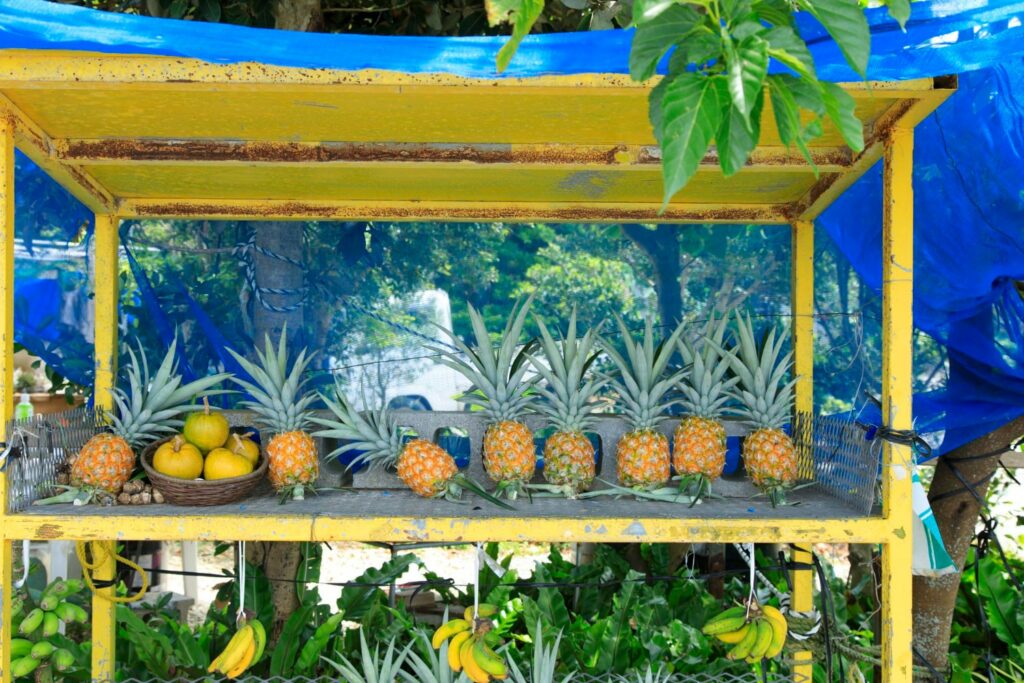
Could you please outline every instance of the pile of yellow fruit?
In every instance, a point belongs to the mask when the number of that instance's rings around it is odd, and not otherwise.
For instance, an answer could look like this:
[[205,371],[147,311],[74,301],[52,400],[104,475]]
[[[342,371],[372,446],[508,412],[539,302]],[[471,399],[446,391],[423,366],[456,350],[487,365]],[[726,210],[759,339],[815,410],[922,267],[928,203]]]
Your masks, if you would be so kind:
[[260,450],[258,445],[246,435],[230,433],[229,423],[223,414],[210,409],[208,402],[204,398],[204,410],[192,413],[186,419],[181,433],[158,447],[153,458],[153,468],[168,477],[192,480],[201,477],[208,481],[245,476],[254,470],[259,460]]

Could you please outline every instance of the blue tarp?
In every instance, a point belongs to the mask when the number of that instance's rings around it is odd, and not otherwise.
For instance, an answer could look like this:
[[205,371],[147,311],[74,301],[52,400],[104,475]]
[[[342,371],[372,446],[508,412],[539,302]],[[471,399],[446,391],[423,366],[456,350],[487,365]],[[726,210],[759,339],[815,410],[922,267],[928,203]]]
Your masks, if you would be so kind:
[[[1024,277],[1024,2],[950,0],[913,3],[913,16],[904,32],[880,8],[867,11],[874,39],[868,77],[885,81],[961,73],[960,91],[917,130],[915,152],[916,266],[915,324],[945,345],[959,370],[959,383],[951,392],[933,391],[915,397],[915,413],[927,430],[945,430],[947,450],[1024,413],[1024,302],[1014,283]],[[496,77],[493,60],[505,38],[440,38],[305,34],[105,13],[37,0],[0,0],[0,49],[27,48],[182,56],[220,63],[251,61],[274,65],[340,69],[381,69],[420,73],[443,72],[469,77]],[[504,77],[628,71],[629,30],[528,36]],[[880,287],[880,174],[876,168],[824,214],[819,222],[871,287]],[[856,80],[836,46],[815,21],[805,15],[798,17],[823,79]]]

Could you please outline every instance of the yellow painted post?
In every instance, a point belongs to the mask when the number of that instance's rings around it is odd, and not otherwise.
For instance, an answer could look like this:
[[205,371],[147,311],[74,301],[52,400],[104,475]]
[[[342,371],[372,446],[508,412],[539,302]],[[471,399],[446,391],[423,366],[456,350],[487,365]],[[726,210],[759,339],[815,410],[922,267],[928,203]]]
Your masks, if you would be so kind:
[[[813,415],[813,371],[814,257],[814,221],[798,221],[793,223],[791,228],[792,242],[791,301],[793,318],[792,327],[792,339],[794,358],[794,374],[798,379],[795,389],[795,409],[797,414]],[[813,609],[813,589],[814,573],[808,570],[797,570],[792,573],[793,592],[791,606],[794,611],[805,612]],[[813,657],[811,651],[801,651],[794,654],[793,676],[795,680],[810,682],[812,675],[812,665]],[[792,561],[800,563],[810,563],[811,554],[802,549],[792,551]],[[798,447],[804,449],[807,443],[798,443]]]
[[[13,352],[14,332],[13,328],[14,284],[14,164],[13,120],[3,116],[0,120],[0,442],[7,442],[6,425],[13,412]],[[2,596],[0,614],[0,667],[3,683],[11,682],[10,667],[10,638],[12,618],[10,597],[13,592],[13,564],[12,541],[7,536],[7,483],[5,474],[0,471],[0,592]]]
[[[94,394],[96,407],[113,408],[112,391],[115,384],[117,361],[118,285],[119,223],[117,216],[97,214],[95,218],[94,259],[94,309],[95,331],[94,345],[95,367]],[[115,604],[107,598],[114,595],[114,587],[97,589],[92,602],[92,679],[98,681],[113,681],[115,672],[115,639],[116,633]],[[106,559],[93,573],[94,578],[102,581],[114,579],[116,564],[114,560],[115,543],[111,541],[95,541],[93,546],[107,546],[98,550]]]
[[[910,430],[912,426],[912,306],[913,284],[913,129],[896,127],[885,143],[883,187],[882,395],[882,421],[892,430]],[[882,627],[882,683],[910,683],[912,679],[912,534],[911,475],[908,466],[913,456],[910,447],[886,442],[883,452],[883,515],[893,530],[892,536],[882,547],[881,623]]]

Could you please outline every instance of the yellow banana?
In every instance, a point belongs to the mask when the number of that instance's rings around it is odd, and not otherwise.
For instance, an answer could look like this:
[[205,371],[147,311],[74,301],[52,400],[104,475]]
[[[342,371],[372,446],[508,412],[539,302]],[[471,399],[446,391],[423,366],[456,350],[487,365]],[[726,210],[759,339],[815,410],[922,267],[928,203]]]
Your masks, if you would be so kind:
[[476,612],[471,605],[465,609],[464,616],[466,620],[472,622],[474,618],[487,618],[493,616],[499,612],[498,607],[492,604],[486,603],[482,603],[477,606]]
[[221,654],[211,666],[222,673],[226,673],[236,667],[238,663],[244,655],[248,646],[254,639],[254,634],[251,626],[247,625],[241,628],[232,638]]
[[233,679],[243,674],[252,662],[255,653],[256,645],[256,640],[253,638],[248,640],[248,644],[244,652],[242,657],[234,668],[224,673],[229,679]]
[[444,641],[458,633],[468,631],[471,627],[470,620],[464,619],[452,619],[441,626],[436,630],[432,638],[432,645],[434,649],[439,649]]
[[478,664],[473,655],[473,651],[476,644],[476,638],[471,638],[464,641],[460,647],[459,657],[466,675],[473,683],[489,683],[490,679],[490,675]]
[[746,635],[751,626],[750,624],[744,624],[741,628],[730,632],[719,634],[716,637],[722,642],[728,644],[738,644]]
[[234,634],[220,654],[212,660],[208,668],[208,673],[211,673],[219,669],[221,663],[225,658],[226,654],[231,648],[242,636],[240,629]]
[[254,619],[249,622],[253,630],[254,638],[256,645],[252,663],[257,663],[261,658],[265,649],[267,638],[265,628],[258,619]]
[[771,644],[773,633],[773,628],[772,624],[768,619],[761,617],[756,620],[757,634],[755,642],[745,660],[749,663],[759,662],[764,656]]
[[482,641],[477,641],[474,646],[472,651],[472,655],[475,662],[481,669],[495,679],[505,679],[507,676],[507,668],[503,659]]
[[777,608],[770,606],[763,606],[762,611],[766,619],[771,623],[773,632],[771,645],[764,654],[765,658],[772,659],[780,655],[785,644],[788,633],[788,623],[784,615]]
[[467,629],[456,634],[449,643],[448,658],[448,662],[449,666],[453,671],[458,672],[462,671],[463,667],[460,652],[462,645],[471,638],[472,632]]
[[747,632],[743,639],[730,650],[727,654],[727,659],[735,660],[744,659],[749,653],[757,638],[758,629],[751,627]]
[[708,620],[702,628],[702,632],[707,635],[716,635],[734,631],[742,627],[746,620],[747,615],[746,608],[737,606],[726,610]]

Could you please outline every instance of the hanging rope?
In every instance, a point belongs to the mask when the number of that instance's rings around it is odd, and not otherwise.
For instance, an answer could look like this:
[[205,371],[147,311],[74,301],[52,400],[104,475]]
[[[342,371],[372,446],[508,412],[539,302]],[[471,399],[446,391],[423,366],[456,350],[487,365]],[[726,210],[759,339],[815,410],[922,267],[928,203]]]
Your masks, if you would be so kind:
[[245,614],[245,596],[246,574],[245,545],[245,541],[240,541],[237,545],[236,555],[238,563],[239,604],[236,614],[236,624],[244,620]]
[[[105,543],[77,541],[76,546],[76,554],[83,571],[83,579],[94,595],[98,595],[113,603],[129,603],[141,600],[148,592],[150,581],[148,573],[139,565],[116,553],[110,551]],[[98,580],[93,578],[92,573],[111,561],[115,564],[120,563],[139,573],[143,584],[133,596],[117,596],[102,592],[97,592],[102,588],[110,588],[116,584],[116,580]],[[91,553],[93,560],[88,559]]]

